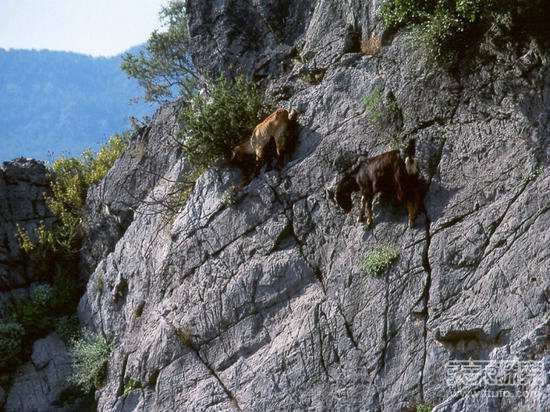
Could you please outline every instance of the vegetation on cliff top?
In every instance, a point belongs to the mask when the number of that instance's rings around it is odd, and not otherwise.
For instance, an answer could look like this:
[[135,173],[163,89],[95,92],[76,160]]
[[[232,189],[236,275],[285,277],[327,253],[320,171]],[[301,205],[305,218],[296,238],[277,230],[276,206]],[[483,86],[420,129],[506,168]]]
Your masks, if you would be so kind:
[[439,61],[443,63],[451,63],[456,62],[457,57],[466,50],[473,48],[487,31],[492,28],[520,37],[530,31],[535,36],[544,32],[548,33],[547,19],[550,15],[550,6],[543,0],[393,0],[388,0],[381,8],[381,17],[386,27],[391,30],[406,27],[412,28],[417,44],[422,45]]

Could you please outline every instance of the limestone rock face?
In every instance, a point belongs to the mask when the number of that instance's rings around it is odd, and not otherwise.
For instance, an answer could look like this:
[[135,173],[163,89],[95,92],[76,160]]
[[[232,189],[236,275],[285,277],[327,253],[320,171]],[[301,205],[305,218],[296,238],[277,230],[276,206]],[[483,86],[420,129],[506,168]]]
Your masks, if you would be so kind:
[[[241,69],[262,79],[271,95],[282,99],[279,104],[300,109],[300,145],[280,176],[275,171],[259,174],[233,204],[226,201],[226,190],[238,181],[238,172],[220,164],[201,176],[186,205],[174,211],[166,207],[185,162],[170,144],[176,125],[172,116],[158,117],[158,127],[141,136],[87,199],[92,223],[84,253],[91,276],[78,312],[83,323],[114,339],[106,383],[97,393],[99,410],[273,410],[277,409],[414,410],[418,404],[440,405],[438,410],[501,410],[518,407],[545,411],[549,406],[547,384],[532,383],[530,395],[507,398],[487,396],[476,405],[482,394],[499,388],[479,386],[459,394],[445,384],[448,360],[540,360],[548,372],[548,352],[550,204],[550,70],[530,44],[519,50],[497,50],[489,41],[482,44],[478,57],[452,73],[432,65],[404,32],[391,37],[382,31],[377,17],[380,1],[198,1],[188,1],[194,63],[201,72]],[[357,207],[347,216],[325,197],[325,187],[359,154],[376,155],[393,147],[397,135],[417,138],[417,158],[430,187],[425,200],[427,215],[419,218],[414,228],[408,229],[404,211],[380,201],[375,204],[375,226],[371,229],[357,223]],[[381,277],[370,276],[361,269],[363,259],[376,248],[389,242],[400,250],[399,260]],[[385,40],[375,57],[359,53],[357,42],[377,34]],[[148,167],[131,157],[141,138],[145,142],[143,154]],[[379,94],[375,107],[365,107],[364,98]],[[140,389],[123,390],[130,379],[139,382]],[[521,57],[528,54],[535,57],[527,63]],[[99,217],[105,203],[110,212]]]
[[104,180],[89,189],[84,213],[85,233],[81,255],[81,275],[86,279],[96,266],[98,262],[111,252],[116,243],[133,220],[135,210],[142,200],[164,175],[169,168],[181,158],[181,150],[176,141],[177,123],[175,119],[177,104],[171,104],[159,109],[150,123],[134,134],[127,150],[115,163]]
[[77,405],[65,405],[61,397],[64,391],[70,390],[71,386],[69,379],[72,370],[70,358],[64,343],[54,332],[42,339],[36,341],[33,346],[32,360],[19,368],[15,374],[14,381],[8,395],[5,406],[7,412],[48,410],[49,411],[65,411],[76,410]]

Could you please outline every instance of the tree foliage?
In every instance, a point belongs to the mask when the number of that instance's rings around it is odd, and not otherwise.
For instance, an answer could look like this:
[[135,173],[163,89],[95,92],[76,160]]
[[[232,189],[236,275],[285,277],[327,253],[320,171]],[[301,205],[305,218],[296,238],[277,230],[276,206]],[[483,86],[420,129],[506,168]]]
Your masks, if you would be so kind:
[[537,37],[541,35],[541,29],[547,35],[549,31],[547,23],[550,16],[550,8],[544,0],[387,0],[383,5],[381,11],[381,17],[387,29],[397,29],[401,27],[412,27],[415,35],[416,41],[426,49],[439,61],[443,63],[454,63],[459,54],[475,45],[490,28],[498,27],[501,32],[508,32],[512,37],[523,36],[527,30],[531,32],[527,35]]
[[274,107],[263,104],[263,93],[254,83],[241,76],[233,80],[229,80],[222,76],[210,84],[208,88],[208,95],[198,94],[193,97],[189,105],[184,107],[178,118],[181,125],[180,138],[187,158],[196,169],[203,170],[209,167],[219,158],[226,157],[234,146],[249,137],[254,128]]
[[165,30],[161,31],[154,31],[142,50],[135,54],[127,53],[123,57],[122,69],[131,77],[136,78],[145,91],[145,100],[164,102],[175,97],[176,93],[183,96],[191,96],[196,77],[193,67],[188,54],[189,37],[186,12],[184,2],[180,0],[173,0],[160,11],[160,18]]

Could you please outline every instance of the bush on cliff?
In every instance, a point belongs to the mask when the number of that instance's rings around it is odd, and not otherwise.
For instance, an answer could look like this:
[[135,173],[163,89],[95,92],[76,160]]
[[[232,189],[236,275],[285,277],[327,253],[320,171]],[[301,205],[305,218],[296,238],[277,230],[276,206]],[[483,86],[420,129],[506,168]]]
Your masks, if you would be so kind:
[[78,386],[85,392],[90,392],[95,389],[101,387],[106,376],[108,359],[111,352],[111,343],[104,337],[87,330],[83,330],[80,337],[74,341],[71,349],[71,353],[73,361],[73,373],[71,381]]
[[[448,64],[456,61],[457,56],[465,50],[473,47],[485,32],[491,28],[497,27],[505,31],[514,32],[530,30],[535,37],[537,31],[549,29],[543,23],[539,24],[539,20],[550,17],[550,8],[544,0],[393,0],[388,0],[383,5],[381,11],[381,17],[387,29],[393,30],[403,27],[412,27],[417,43],[424,46],[438,61]],[[530,29],[521,26],[526,18],[533,23]]]
[[361,269],[368,274],[375,277],[381,276],[391,265],[397,261],[400,255],[399,249],[393,245],[388,244],[386,245],[382,245],[373,249],[361,262]]
[[128,134],[113,135],[95,156],[90,150],[85,151],[80,157],[61,157],[55,160],[50,168],[49,175],[51,190],[51,194],[46,197],[47,206],[56,218],[56,221],[50,229],[44,225],[38,227],[34,242],[30,235],[19,229],[20,246],[34,261],[38,261],[45,266],[47,260],[59,262],[79,253],[81,237],[82,212],[84,205],[88,188],[102,179],[127,146]]
[[195,95],[187,106],[183,107],[178,117],[181,128],[178,137],[187,159],[191,165],[191,169],[178,183],[179,196],[175,198],[174,204],[170,206],[171,214],[175,214],[186,202],[189,195],[193,189],[196,179],[208,168],[221,158],[229,159],[232,148],[245,139],[249,138],[255,126],[265,118],[274,108],[272,104],[265,104],[263,92],[252,81],[240,76],[231,81],[222,76],[208,84],[208,93]]
[[208,93],[195,95],[188,106],[183,108],[179,116],[181,127],[179,136],[188,159],[196,169],[205,170],[221,157],[228,157],[232,148],[244,139],[249,137],[254,128],[268,113],[271,107],[263,107],[263,93],[254,83],[239,75],[234,81],[221,77],[211,82],[208,88]]

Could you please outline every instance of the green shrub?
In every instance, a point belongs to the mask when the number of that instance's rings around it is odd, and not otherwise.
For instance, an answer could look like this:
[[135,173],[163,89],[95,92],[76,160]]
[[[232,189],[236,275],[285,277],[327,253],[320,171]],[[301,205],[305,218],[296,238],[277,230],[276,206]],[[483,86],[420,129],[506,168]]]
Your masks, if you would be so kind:
[[239,201],[239,197],[236,186],[231,186],[225,190],[222,196],[222,202],[226,207],[230,207],[236,205]]
[[41,266],[50,267],[45,261],[49,259],[57,262],[61,259],[70,259],[80,252],[82,213],[88,188],[102,179],[116,160],[122,153],[127,145],[128,135],[114,135],[99,151],[95,157],[90,150],[86,150],[79,158],[62,156],[53,162],[49,171],[51,194],[46,197],[47,205],[57,219],[53,227],[47,228],[43,223],[38,227],[34,242],[29,234],[18,227],[19,240],[22,250]]
[[365,109],[369,112],[369,116],[370,120],[376,122],[380,119],[382,115],[381,110],[381,106],[383,98],[382,95],[383,89],[379,86],[375,86],[369,94],[363,98],[363,102]]
[[399,107],[395,98],[390,91],[384,100],[383,89],[381,86],[375,86],[369,94],[363,98],[363,103],[369,114],[369,119],[374,123],[380,123],[385,118],[391,118],[400,113]]
[[190,328],[184,326],[180,328],[176,329],[176,335],[180,343],[185,347],[189,348],[193,348],[194,346],[192,332]]
[[95,291],[100,294],[103,292],[105,285],[105,284],[102,272],[101,274],[100,272],[96,277],[95,282]]
[[431,405],[425,404],[418,404],[416,407],[416,412],[431,412],[433,408]]
[[73,342],[71,353],[73,361],[73,374],[71,378],[72,382],[80,387],[83,391],[88,392],[101,387],[106,376],[108,359],[111,352],[111,346],[107,339],[101,335],[95,334],[88,330],[83,330],[81,336]]
[[29,298],[17,300],[7,307],[6,318],[15,323],[21,327],[20,343],[18,359],[24,361],[24,355],[29,355],[34,341],[45,336],[55,329],[61,337],[67,341],[75,335],[74,329],[78,329],[78,319],[74,313],[80,297],[80,286],[70,275],[57,275],[53,280],[52,284],[41,284],[32,288]]
[[457,53],[472,47],[491,26],[498,25],[502,22],[514,20],[521,21],[537,12],[548,15],[548,7],[543,0],[520,1],[504,0],[387,0],[383,5],[381,11],[381,17],[386,28],[394,30],[403,27],[410,27],[414,29],[416,42],[424,47],[438,60],[443,63],[453,63],[456,59]]
[[361,269],[368,274],[375,277],[380,276],[399,258],[400,254],[399,250],[396,246],[390,245],[384,245],[374,249],[365,257],[361,263]]
[[193,97],[189,105],[183,108],[179,116],[181,127],[179,138],[182,143],[186,156],[196,170],[202,171],[209,167],[217,160],[222,157],[228,157],[233,147],[250,136],[255,126],[271,111],[272,107],[264,107],[262,103],[263,99],[263,94],[255,84],[240,76],[233,81],[220,77],[211,83],[208,89],[208,97],[198,94]]
[[133,390],[142,388],[142,384],[138,381],[131,378],[129,378],[124,387],[123,397],[129,394]]
[[53,293],[52,287],[47,284],[41,284],[34,287],[31,291],[31,300],[36,304],[40,306],[45,307],[50,304],[52,299]]
[[24,334],[24,328],[17,322],[12,321],[8,322],[0,323],[0,370],[16,365],[18,363],[22,350],[22,342]]
[[53,318],[49,308],[51,302],[52,290],[48,285],[40,285],[32,290],[30,299],[24,299],[16,301],[11,308],[10,317],[20,324],[24,330],[24,339],[27,344],[31,344],[34,339],[45,335],[47,331],[51,330],[53,323]]

